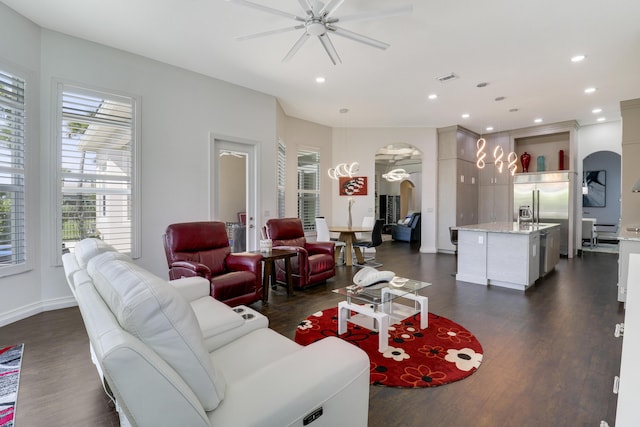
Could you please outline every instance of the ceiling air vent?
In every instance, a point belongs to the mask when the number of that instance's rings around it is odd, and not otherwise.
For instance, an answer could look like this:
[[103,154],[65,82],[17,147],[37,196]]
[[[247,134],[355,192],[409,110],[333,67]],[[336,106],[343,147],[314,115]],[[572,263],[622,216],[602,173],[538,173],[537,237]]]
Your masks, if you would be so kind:
[[444,83],[445,82],[457,79],[458,77],[454,72],[438,77],[437,78],[439,81]]

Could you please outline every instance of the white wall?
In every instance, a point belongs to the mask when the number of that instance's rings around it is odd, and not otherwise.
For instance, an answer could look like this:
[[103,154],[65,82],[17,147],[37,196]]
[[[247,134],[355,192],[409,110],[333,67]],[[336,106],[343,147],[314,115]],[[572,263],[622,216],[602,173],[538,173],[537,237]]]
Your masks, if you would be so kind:
[[[26,180],[27,192],[27,220],[30,227],[27,243],[27,256],[32,268],[24,273],[0,278],[0,326],[41,311],[46,303],[42,302],[41,272],[37,264],[40,254],[38,245],[40,234],[40,219],[38,205],[39,189],[46,180],[40,178],[37,172],[40,168],[40,159],[38,155],[40,146],[39,120],[40,116],[39,104],[40,32],[38,27],[0,3],[0,37],[4,42],[0,44],[0,67],[5,71],[15,73],[26,79],[27,90],[26,109],[28,116],[26,134],[26,147],[28,159]],[[57,301],[50,301],[49,304],[57,304]]]
[[258,142],[260,155],[259,206],[266,211],[276,212],[275,183],[276,101],[274,97],[121,51],[39,28],[0,3],[0,38],[13,41],[0,47],[0,64],[15,64],[34,74],[27,91],[32,97],[29,107],[30,134],[28,143],[34,154],[34,175],[27,177],[40,182],[40,195],[32,184],[28,189],[35,198],[30,210],[29,233],[39,245],[32,253],[36,263],[32,272],[0,279],[0,326],[49,308],[55,308],[75,304],[64,279],[62,268],[55,263],[58,248],[53,240],[53,231],[56,224],[55,190],[55,135],[57,124],[54,118],[55,83],[60,80],[99,89],[138,96],[141,102],[140,180],[141,224],[141,256],[136,262],[161,277],[168,275],[161,237],[167,225],[173,222],[210,219],[209,182],[210,133]]
[[[393,143],[406,143],[414,146],[422,152],[422,166],[421,183],[414,183],[422,191],[421,222],[421,252],[430,253],[436,253],[436,216],[437,188],[437,132],[435,128],[350,128],[346,131],[342,129],[333,129],[333,164],[357,161],[361,165],[357,176],[366,176],[368,180],[368,195],[356,197],[352,210],[354,224],[359,224],[364,216],[373,216],[375,212],[375,154],[380,148]],[[339,225],[347,225],[348,197],[339,196],[338,181],[332,181],[331,193],[333,200],[332,223]]]

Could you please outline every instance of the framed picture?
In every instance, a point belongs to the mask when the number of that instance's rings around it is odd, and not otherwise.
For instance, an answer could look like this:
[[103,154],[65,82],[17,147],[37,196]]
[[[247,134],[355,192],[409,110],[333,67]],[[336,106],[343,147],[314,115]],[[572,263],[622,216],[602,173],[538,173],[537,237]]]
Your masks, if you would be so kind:
[[583,178],[583,207],[606,207],[606,171],[601,170],[599,171],[585,171]]
[[367,177],[340,177],[339,180],[339,195],[344,196],[362,196],[367,195]]

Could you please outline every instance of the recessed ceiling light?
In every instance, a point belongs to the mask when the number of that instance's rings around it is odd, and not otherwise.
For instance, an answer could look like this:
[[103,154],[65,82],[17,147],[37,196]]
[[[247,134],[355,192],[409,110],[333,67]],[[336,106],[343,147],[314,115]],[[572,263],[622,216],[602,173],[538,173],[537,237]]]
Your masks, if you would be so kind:
[[487,128],[486,126],[486,131],[493,131],[494,128],[492,126],[488,126]]
[[596,89],[595,87],[589,87],[584,90],[584,93],[589,94],[593,93],[597,90]]
[[596,120],[599,122],[602,122],[606,120],[606,118],[604,117],[600,117]]
[[585,55],[581,54],[580,55],[576,55],[571,58],[571,61],[574,62],[579,62],[583,61],[586,57]]
[[592,110],[593,115],[594,114],[597,114],[603,111],[602,110],[601,108],[596,108]]
[[463,113],[461,117],[466,119],[467,118],[471,117],[469,116],[471,115],[467,113]]
[[502,101],[506,98],[504,96],[500,96],[498,97],[497,97],[493,100],[498,101]]
[[517,112],[520,110],[517,108],[512,108],[507,111],[511,112]]
[[487,86],[489,84],[486,82],[481,82],[476,85],[478,88],[482,88]]
[[348,113],[349,111],[349,109],[347,108],[341,108],[339,111],[339,113],[344,114]]
[[320,76],[318,78],[317,76],[315,80],[316,82],[317,83],[325,83],[326,79],[324,77]]
[[429,94],[428,97],[428,99],[433,100],[437,99],[438,97],[438,95],[436,94]]
[[537,118],[533,120],[535,121],[533,122],[538,123],[540,123],[544,120],[541,118]]

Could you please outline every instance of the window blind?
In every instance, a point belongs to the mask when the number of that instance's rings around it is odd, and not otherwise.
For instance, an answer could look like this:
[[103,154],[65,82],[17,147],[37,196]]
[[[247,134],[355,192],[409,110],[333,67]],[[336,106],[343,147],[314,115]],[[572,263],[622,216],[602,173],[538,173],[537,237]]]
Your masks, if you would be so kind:
[[280,139],[278,142],[277,165],[277,200],[278,218],[285,218],[285,194],[286,172],[286,148],[284,143]]
[[319,216],[320,208],[320,156],[318,152],[302,150],[298,152],[298,217],[302,220],[304,231],[315,231],[315,218]]
[[25,175],[25,81],[19,77],[0,71],[0,268],[25,263],[26,259],[25,224],[25,189],[24,185]]
[[80,89],[62,85],[61,102],[61,121],[60,168],[62,201],[61,208],[61,226],[62,248],[69,248],[82,239],[92,237],[100,238],[124,253],[132,253],[133,241],[133,204],[132,193],[134,170],[134,134],[133,129],[134,99]]

